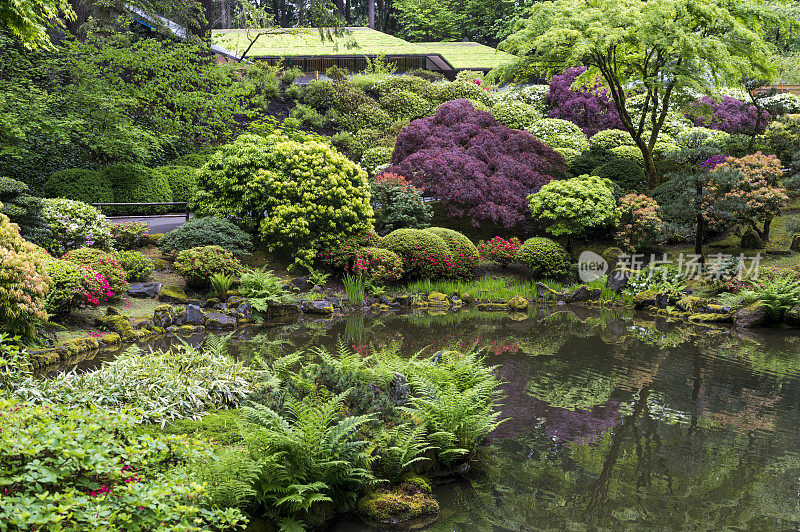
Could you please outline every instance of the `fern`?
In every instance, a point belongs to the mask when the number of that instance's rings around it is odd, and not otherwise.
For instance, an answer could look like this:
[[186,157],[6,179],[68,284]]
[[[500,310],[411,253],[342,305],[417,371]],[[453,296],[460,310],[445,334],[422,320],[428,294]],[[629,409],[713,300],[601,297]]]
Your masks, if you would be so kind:
[[251,506],[257,493],[253,487],[261,469],[250,457],[246,450],[233,448],[224,452],[214,460],[202,463],[197,469],[198,478],[207,483],[206,491],[212,504],[221,508],[227,508],[231,507],[244,508]]
[[379,465],[381,476],[393,484],[397,483],[405,473],[409,472],[417,465],[430,460],[425,455],[428,451],[435,450],[435,446],[428,444],[426,426],[407,423],[384,432],[381,444],[384,448]]

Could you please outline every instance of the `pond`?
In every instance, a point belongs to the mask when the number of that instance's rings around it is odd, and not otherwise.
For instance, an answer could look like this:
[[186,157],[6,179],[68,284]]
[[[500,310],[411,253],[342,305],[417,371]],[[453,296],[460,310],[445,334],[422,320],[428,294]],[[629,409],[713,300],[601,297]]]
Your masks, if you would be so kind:
[[[335,347],[338,340],[360,352],[394,341],[408,355],[424,349],[426,355],[445,348],[485,349],[488,363],[497,365],[506,396],[503,414],[508,419],[493,434],[468,477],[436,487],[442,514],[428,530],[659,529],[797,529],[800,524],[800,336],[788,330],[768,330],[752,333],[668,322],[632,312],[560,307],[559,311],[532,308],[528,314],[487,313],[470,310],[434,316],[417,314],[373,316],[353,315],[333,320],[304,321],[261,329],[236,348],[240,357],[292,348]],[[332,525],[333,530],[373,530],[355,517],[347,516]]]

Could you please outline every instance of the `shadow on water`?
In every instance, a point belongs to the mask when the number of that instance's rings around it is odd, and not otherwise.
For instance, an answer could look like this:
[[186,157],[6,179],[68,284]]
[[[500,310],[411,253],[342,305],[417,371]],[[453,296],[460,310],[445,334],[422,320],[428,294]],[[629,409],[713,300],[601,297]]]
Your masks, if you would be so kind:
[[[418,314],[354,315],[333,319],[304,320],[250,329],[238,339],[235,350],[243,358],[278,350],[334,347],[339,340],[362,354],[374,346],[396,343],[404,354],[452,348],[485,350],[488,362],[498,366],[506,397],[503,413],[509,419],[493,433],[469,477],[436,488],[442,514],[429,530],[695,529],[787,530],[800,527],[800,336],[796,332],[769,330],[753,333],[670,322],[625,311],[561,307],[557,310],[536,308],[521,316],[468,310],[440,315]],[[332,530],[372,530],[352,516],[333,523]]]

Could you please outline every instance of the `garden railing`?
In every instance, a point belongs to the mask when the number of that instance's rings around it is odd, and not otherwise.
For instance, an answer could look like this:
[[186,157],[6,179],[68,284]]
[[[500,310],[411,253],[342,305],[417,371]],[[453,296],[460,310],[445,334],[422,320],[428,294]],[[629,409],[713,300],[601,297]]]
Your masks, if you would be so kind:
[[154,203],[94,203],[91,205],[102,211],[102,207],[113,207],[117,206],[124,207],[142,207],[165,206],[177,206],[182,207],[183,212],[180,214],[164,214],[123,216],[126,218],[150,218],[159,216],[160,217],[185,217],[185,220],[188,222],[190,218],[190,211],[188,202],[158,202]]

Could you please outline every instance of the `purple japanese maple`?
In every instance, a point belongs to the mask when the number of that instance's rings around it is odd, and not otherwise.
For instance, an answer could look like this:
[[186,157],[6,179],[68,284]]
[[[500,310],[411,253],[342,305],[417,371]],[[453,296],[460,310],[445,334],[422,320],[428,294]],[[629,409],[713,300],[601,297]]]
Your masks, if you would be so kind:
[[[708,96],[703,96],[698,103],[691,104],[687,116],[694,121],[694,125],[722,131],[732,134],[752,134],[756,128],[757,112],[755,106],[729,96],[723,96],[720,101]],[[764,109],[757,133],[762,133],[771,120],[771,114]]]
[[565,177],[567,170],[563,157],[527,132],[509,128],[499,123],[487,112],[476,110],[468,100],[461,99],[443,103],[434,116],[414,121],[401,132],[397,139],[392,159],[393,166],[387,170],[404,176],[426,191],[444,202],[450,216],[469,217],[473,226],[479,226],[481,222],[490,222],[510,227],[523,221],[527,210],[526,197],[553,179]]
[[599,86],[573,89],[572,85],[577,77],[586,71],[586,67],[576,67],[567,69],[559,75],[553,76],[546,101],[551,110],[547,113],[550,118],[557,118],[567,120],[574,123],[580,127],[586,135],[590,137],[602,130],[609,129],[623,129],[623,125],[616,107],[606,89]]

